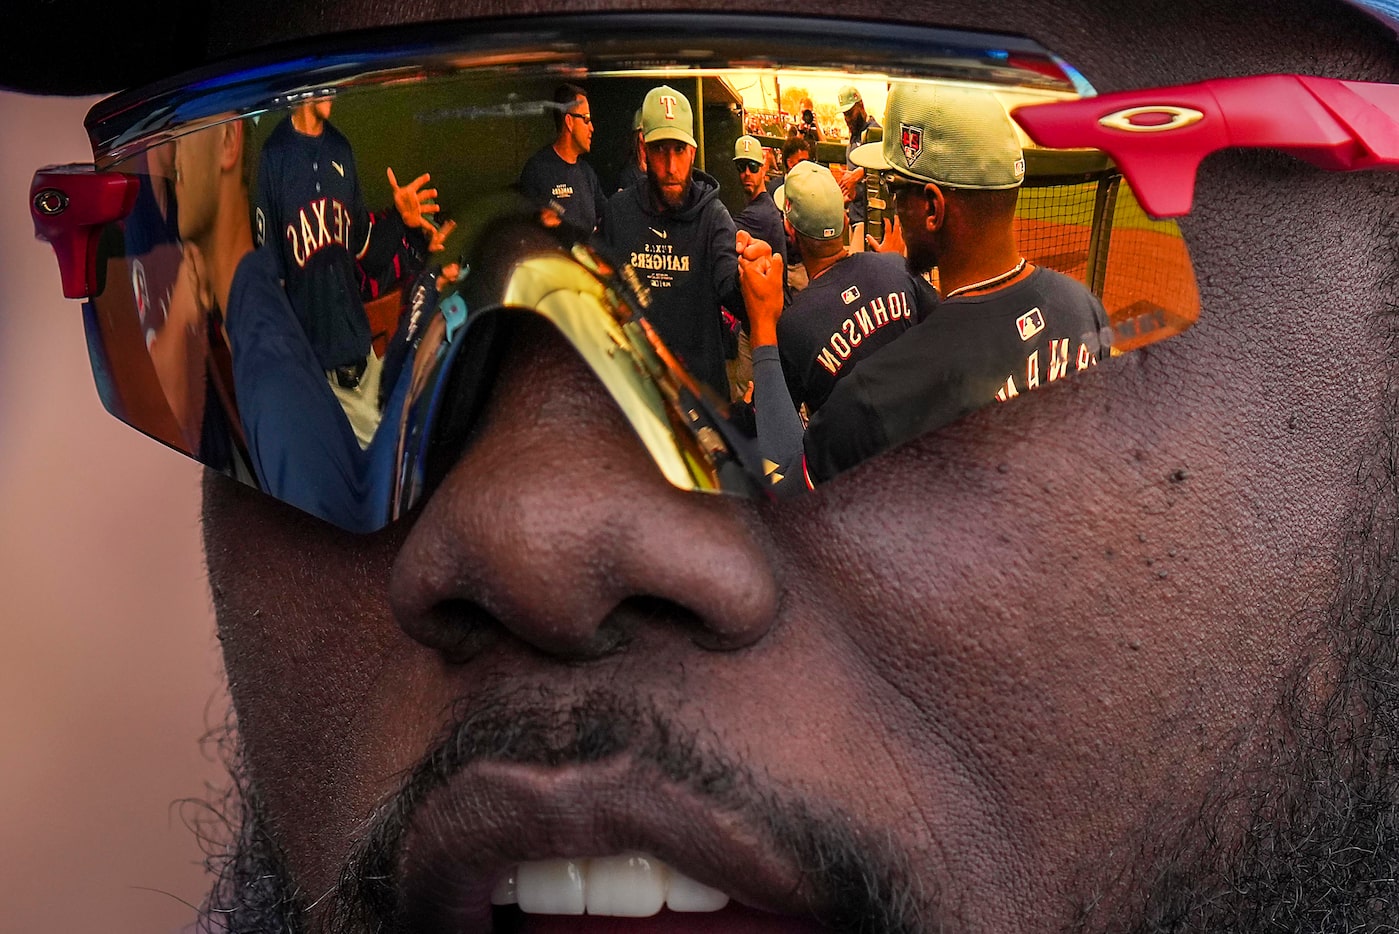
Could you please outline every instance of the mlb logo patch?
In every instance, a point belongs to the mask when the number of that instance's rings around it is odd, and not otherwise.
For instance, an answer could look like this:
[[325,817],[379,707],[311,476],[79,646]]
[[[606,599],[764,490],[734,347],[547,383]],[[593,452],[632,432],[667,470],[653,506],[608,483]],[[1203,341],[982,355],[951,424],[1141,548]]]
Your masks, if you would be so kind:
[[860,292],[856,286],[852,286],[841,293],[841,296],[844,303],[848,305],[857,301],[860,297]]
[[911,166],[921,152],[923,133],[923,127],[907,124],[900,124],[901,147],[907,164]]
[[1016,320],[1016,324],[1021,340],[1028,341],[1043,331],[1045,326],[1041,310],[1036,306]]

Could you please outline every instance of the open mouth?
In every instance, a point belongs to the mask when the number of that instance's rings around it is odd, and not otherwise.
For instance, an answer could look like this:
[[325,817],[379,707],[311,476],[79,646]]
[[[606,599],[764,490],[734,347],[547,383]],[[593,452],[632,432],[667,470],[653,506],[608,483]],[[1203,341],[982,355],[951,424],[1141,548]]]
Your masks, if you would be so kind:
[[397,849],[394,915],[406,931],[486,934],[533,934],[570,931],[585,934],[709,934],[715,932],[794,934],[826,930],[816,921],[822,902],[801,862],[773,841],[762,819],[678,786],[652,770],[624,757],[605,763],[558,768],[498,763],[474,763],[421,800]]
[[566,931],[587,934],[766,934],[799,934],[823,930],[815,921],[760,911],[731,900],[727,894],[688,877],[658,859],[640,852],[590,859],[556,859],[527,862],[514,866],[497,881],[492,893],[491,931],[495,934],[553,934]]

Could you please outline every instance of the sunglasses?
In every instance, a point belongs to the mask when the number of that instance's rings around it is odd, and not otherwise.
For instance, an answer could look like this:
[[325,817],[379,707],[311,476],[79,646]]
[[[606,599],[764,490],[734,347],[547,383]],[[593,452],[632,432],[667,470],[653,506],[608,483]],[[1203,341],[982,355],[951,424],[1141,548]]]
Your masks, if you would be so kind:
[[592,125],[592,119],[590,115],[571,113],[567,113],[566,116],[581,120],[587,125]]
[[[352,532],[376,531],[420,504],[459,460],[492,401],[502,358],[546,321],[592,370],[666,480],[682,490],[755,496],[810,488],[890,447],[1188,329],[1202,313],[1189,249],[1173,219],[1190,212],[1196,172],[1205,155],[1230,147],[1276,148],[1327,171],[1399,167],[1399,87],[1291,74],[1218,79],[1187,86],[1098,94],[1071,63],[1026,37],[883,24],[731,15],[612,14],[477,22],[310,43],[291,57],[246,57],[104,100],[87,117],[93,164],[40,169],[30,192],[35,231],[56,250],[65,296],[80,298],[97,389],[107,410],[127,424],[213,468]],[[721,268],[738,295],[733,256],[703,251],[680,229],[618,222],[593,235],[541,222],[536,203],[517,193],[522,162],[553,141],[552,98],[562,73],[604,114],[633,114],[654,88],[667,88],[654,105],[679,114],[673,90],[693,104],[696,169],[735,144],[747,114],[778,110],[781,95],[822,96],[815,82],[858,86],[870,114],[884,119],[883,159],[920,166],[943,158],[942,124],[916,112],[885,113],[890,86],[932,96],[979,94],[987,124],[1007,120],[1024,154],[1007,219],[1018,254],[1000,277],[931,293],[908,276],[889,287],[850,282],[828,327],[792,336],[781,378],[758,364],[759,418],[743,397],[751,374],[722,355],[741,307],[675,306]],[[849,374],[882,366],[937,328],[936,353],[918,364],[935,374],[897,427],[829,415],[875,405]],[[634,136],[626,119],[599,123],[589,159],[611,199],[647,197],[645,176],[621,188]],[[962,327],[942,306],[973,301],[1005,313],[996,330]],[[779,440],[762,412],[776,398],[786,406]],[[844,167],[844,146],[823,147],[816,161]],[[1024,287],[1044,270],[1056,273],[1050,294]],[[721,188],[713,194],[738,214],[746,197]],[[577,198],[577,184],[560,176],[553,200]],[[869,230],[883,225],[885,204],[871,198]]]
[[761,163],[749,160],[740,160],[735,163],[737,170],[740,174],[754,174],[760,172],[764,166]]

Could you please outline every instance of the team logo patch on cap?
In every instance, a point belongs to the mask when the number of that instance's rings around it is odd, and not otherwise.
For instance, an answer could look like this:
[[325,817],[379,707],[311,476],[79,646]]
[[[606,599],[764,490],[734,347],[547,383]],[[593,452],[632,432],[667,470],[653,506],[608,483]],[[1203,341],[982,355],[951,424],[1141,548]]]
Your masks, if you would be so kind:
[[1017,319],[1016,323],[1019,334],[1022,341],[1028,341],[1044,330],[1045,326],[1044,320],[1040,309],[1035,307]]
[[901,147],[907,163],[912,165],[920,153],[923,136],[923,127],[901,123]]
[[848,305],[857,301],[860,297],[860,292],[856,286],[852,286],[841,293],[841,296],[844,303]]

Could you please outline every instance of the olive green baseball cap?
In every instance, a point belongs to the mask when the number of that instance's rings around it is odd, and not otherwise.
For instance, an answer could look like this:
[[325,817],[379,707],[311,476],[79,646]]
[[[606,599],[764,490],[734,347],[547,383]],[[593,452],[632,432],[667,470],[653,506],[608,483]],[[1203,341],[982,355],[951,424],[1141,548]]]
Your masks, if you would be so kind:
[[672,139],[681,141],[691,146],[697,146],[693,133],[694,125],[691,104],[684,94],[668,86],[661,86],[651,90],[645,97],[641,110],[641,126],[644,142]]
[[855,106],[855,104],[862,102],[862,98],[858,90],[853,86],[845,86],[840,89],[838,93],[838,108],[841,113],[847,112]]
[[735,162],[743,160],[756,162],[761,164],[765,162],[763,148],[759,140],[750,135],[740,136],[736,141],[733,158]]
[[830,240],[843,236],[846,216],[843,193],[829,169],[815,161],[807,160],[796,165],[787,172],[783,186],[779,187],[774,195],[775,202],[793,228],[800,234],[814,240]]
[[1002,190],[1020,187],[1025,177],[1025,162],[1017,131],[1000,100],[989,89],[943,84],[895,84],[888,95],[883,141],[859,146],[849,154],[853,164],[877,171],[892,170],[906,178],[952,188],[983,190]]

